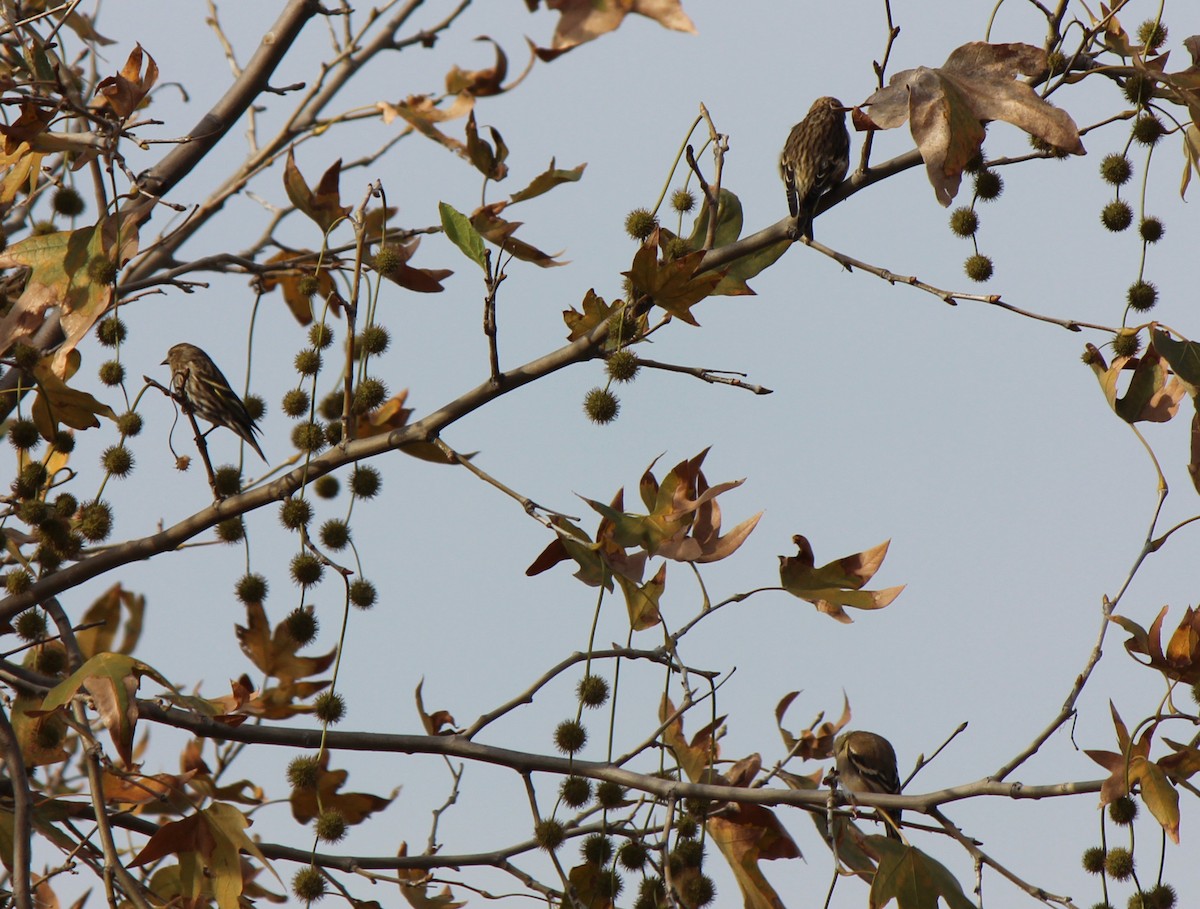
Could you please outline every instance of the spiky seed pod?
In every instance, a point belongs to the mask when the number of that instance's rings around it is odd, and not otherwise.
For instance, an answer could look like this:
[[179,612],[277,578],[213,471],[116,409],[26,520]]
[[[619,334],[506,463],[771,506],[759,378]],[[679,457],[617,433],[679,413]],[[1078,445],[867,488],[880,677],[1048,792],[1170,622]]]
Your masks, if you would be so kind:
[[68,664],[68,657],[64,646],[59,642],[51,642],[38,648],[34,661],[34,667],[38,672],[52,676],[57,675],[65,670]]
[[216,426],[222,426],[231,430],[251,446],[263,461],[267,461],[255,437],[258,427],[242,400],[233,390],[221,371],[204,351],[192,344],[180,343],[171,347],[163,364],[169,366],[172,372],[171,383],[172,390],[183,398],[195,415]]
[[344,816],[335,809],[328,809],[319,813],[314,826],[314,831],[318,840],[329,843],[336,843],[344,839],[347,833],[347,825]]
[[666,904],[666,894],[664,881],[659,876],[644,877],[639,886],[638,896],[633,905],[635,909],[658,909]]
[[558,750],[565,754],[573,755],[581,751],[586,744],[588,738],[586,728],[576,720],[564,720],[555,728],[554,739],[555,745]]
[[21,470],[14,488],[15,490],[19,487],[21,496],[25,498],[31,498],[39,494],[49,478],[49,472],[45,465],[40,462],[34,461],[29,463]]
[[1151,51],[1157,50],[1167,39],[1169,32],[1167,26],[1159,21],[1149,19],[1142,22],[1138,28],[1137,35],[1138,41]]
[[618,783],[611,781],[601,781],[596,788],[596,798],[601,807],[608,809],[613,809],[623,806],[625,799],[625,789]]
[[19,419],[11,422],[9,426],[8,437],[11,445],[18,450],[27,451],[34,449],[40,444],[41,439],[35,423],[31,420],[25,419]]
[[307,552],[302,552],[293,557],[290,564],[290,571],[293,581],[300,586],[311,586],[317,584],[323,576],[324,567],[318,558]]
[[624,888],[623,879],[615,871],[609,870],[598,876],[595,880],[596,895],[602,903],[611,904]]
[[341,695],[328,691],[320,693],[314,702],[314,716],[320,721],[329,725],[334,725],[344,719],[346,712],[345,702]]
[[1101,161],[1100,172],[1102,179],[1113,186],[1121,186],[1128,182],[1132,175],[1132,165],[1128,158],[1121,154],[1112,153],[1105,156]]
[[86,207],[84,200],[77,190],[71,187],[61,187],[54,194],[52,198],[52,206],[55,212],[70,217],[81,215]]
[[360,465],[352,472],[350,480],[350,487],[352,494],[360,498],[367,499],[374,498],[379,492],[381,488],[381,480],[379,472],[373,467],[368,465]]
[[338,495],[340,488],[340,484],[337,478],[331,475],[326,475],[317,479],[313,485],[314,492],[319,498],[328,499],[332,499]]
[[284,622],[287,632],[294,641],[302,646],[309,644],[315,639],[319,630],[319,624],[311,607],[307,608],[299,607],[288,614]]
[[309,410],[311,399],[308,393],[304,389],[294,388],[286,392],[281,401],[281,409],[286,416],[295,418],[305,415]]
[[979,225],[979,219],[977,214],[971,207],[960,207],[951,214],[949,225],[952,232],[958,236],[965,238],[973,236],[977,232]]
[[215,526],[215,531],[218,539],[222,542],[229,544],[240,542],[245,536],[245,527],[240,517],[225,519]]
[[1138,813],[1138,804],[1128,796],[1123,796],[1108,805],[1109,818],[1118,826],[1127,826],[1132,823]]
[[1154,307],[1157,301],[1157,287],[1151,282],[1140,280],[1131,285],[1127,292],[1127,302],[1130,308],[1140,312],[1145,312]]
[[242,476],[240,469],[233,465],[222,465],[214,471],[214,485],[218,495],[227,497],[236,494],[241,490]]
[[56,432],[52,443],[55,449],[65,454],[69,454],[74,450],[75,444],[75,439],[73,434],[67,430],[60,430]]
[[1108,875],[1115,880],[1122,881],[1129,879],[1133,874],[1135,865],[1132,853],[1124,847],[1114,847],[1108,851],[1105,861],[1105,869]]
[[107,447],[101,457],[102,465],[107,472],[116,477],[123,478],[129,475],[134,465],[134,459],[132,454],[126,446],[121,445]]
[[534,838],[540,848],[551,853],[557,850],[565,838],[565,831],[563,825],[555,819],[547,818],[538,822],[534,830]]
[[975,175],[974,184],[975,194],[981,201],[992,201],[1000,196],[1004,186],[1002,177],[994,170],[982,169]]
[[[33,642],[43,639],[46,635],[48,627],[45,614],[36,609],[31,609],[23,612],[14,620],[13,627],[18,637],[27,642]],[[29,574],[22,569],[17,569],[6,574],[6,586],[9,577],[19,574],[29,579]]]
[[294,758],[289,762],[286,772],[286,777],[291,788],[299,790],[315,790],[319,783],[321,771],[319,760],[313,755],[301,755]]
[[609,687],[606,679],[600,676],[586,675],[579,681],[577,688],[577,695],[582,705],[588,708],[598,708],[608,701]]
[[626,870],[637,871],[643,868],[648,858],[648,852],[646,848],[640,841],[630,840],[623,844],[618,853],[618,861]]
[[368,580],[359,578],[350,583],[348,594],[351,604],[360,609],[364,610],[373,607],[377,599],[377,592],[375,586]]
[[390,337],[386,328],[378,324],[373,324],[365,327],[359,336],[356,348],[372,356],[380,355],[386,351],[390,343]]
[[594,387],[585,394],[584,411],[590,420],[598,425],[605,425],[615,420],[619,413],[620,407],[619,399],[609,389]]
[[69,518],[73,516],[78,509],[78,501],[74,496],[69,493],[62,493],[55,498],[53,504],[53,509],[58,516],[65,518]]
[[674,211],[681,213],[688,213],[695,207],[696,199],[693,193],[685,189],[678,189],[672,193],[671,200],[671,206]]
[[611,860],[614,853],[614,848],[611,840],[607,835],[596,833],[585,838],[581,846],[581,855],[585,860],[598,865],[605,865]]
[[306,274],[299,278],[296,284],[296,288],[299,294],[305,298],[310,299],[316,295],[320,288],[320,283],[317,277],[310,274]]
[[693,839],[698,835],[700,827],[696,819],[687,813],[677,818],[675,826],[675,832],[677,836],[682,839]]
[[315,422],[304,422],[296,424],[292,431],[291,438],[292,443],[298,450],[306,452],[316,452],[321,450],[327,442],[326,432],[322,424]]
[[684,904],[690,909],[699,909],[709,904],[714,900],[716,893],[715,885],[711,878],[705,875],[696,875],[686,880],[682,888],[680,896]]
[[91,542],[100,542],[106,539],[110,534],[112,525],[112,515],[111,508],[106,501],[94,500],[83,505],[79,510],[78,529],[85,539]]
[[1121,232],[1129,227],[1133,219],[1133,212],[1130,206],[1123,200],[1116,199],[1106,204],[1102,211],[1101,222],[1106,229],[1112,232]]
[[658,226],[657,218],[648,210],[641,207],[630,212],[627,216],[625,222],[626,233],[635,240],[642,241],[648,238]]
[[269,586],[266,578],[258,574],[251,573],[240,577],[235,586],[235,595],[243,604],[260,603],[265,599]]
[[1174,909],[1177,902],[1177,895],[1175,889],[1169,884],[1161,883],[1146,891],[1147,902],[1156,909]]
[[1091,874],[1100,874],[1104,871],[1105,856],[1106,854],[1104,848],[1100,846],[1093,846],[1086,849],[1082,856],[1081,863],[1085,871]]
[[820,197],[842,182],[848,170],[850,139],[845,123],[845,108],[836,98],[825,96],[814,101],[804,119],[792,128],[781,154],[780,169],[786,190],[790,215],[796,220],[798,235],[813,239],[812,222]]
[[682,867],[689,868],[698,868],[702,866],[704,858],[704,846],[702,842],[696,839],[688,839],[677,842],[673,854],[678,860]]
[[993,265],[990,258],[981,254],[976,254],[969,257],[964,264],[964,269],[967,275],[970,279],[980,283],[988,281],[993,273]]
[[1154,80],[1140,73],[1135,73],[1127,78],[1122,87],[1122,92],[1127,101],[1133,106],[1144,106],[1153,96],[1155,84]]
[[1131,357],[1137,354],[1141,347],[1141,340],[1138,332],[1132,329],[1122,329],[1113,337],[1112,346],[1114,355],[1121,357]]
[[32,236],[45,236],[57,232],[53,222],[49,220],[40,220],[34,222],[31,226],[30,232]]
[[1165,233],[1165,228],[1161,220],[1155,217],[1149,217],[1142,220],[1139,226],[1139,233],[1143,241],[1147,243],[1155,243],[1159,241]]
[[140,434],[144,424],[144,421],[141,415],[134,411],[127,411],[119,416],[117,420],[117,427],[120,432],[127,437],[134,437]]
[[323,419],[329,421],[341,419],[343,405],[343,392],[333,392],[323,397],[318,406],[318,415]]
[[320,537],[322,544],[330,550],[339,551],[345,548],[350,539],[350,532],[348,524],[342,519],[329,519],[320,527]]
[[560,788],[560,795],[564,804],[571,808],[577,809],[582,807],[590,801],[592,796],[592,789],[590,781],[584,777],[570,776],[564,779]]
[[310,328],[308,333],[309,341],[313,348],[317,350],[326,350],[332,343],[334,338],[332,330],[326,325],[322,323],[314,323]]
[[290,530],[297,530],[306,525],[311,521],[313,514],[312,506],[306,499],[288,498],[280,505],[279,518],[284,527]]
[[352,405],[352,412],[358,415],[366,414],[383,403],[387,395],[386,385],[383,381],[373,377],[369,377],[362,380],[354,390]]
[[115,280],[118,272],[117,265],[105,256],[95,256],[88,261],[87,272],[88,276],[95,284],[104,285],[112,284]]
[[41,350],[31,345],[19,342],[13,346],[11,356],[18,368],[27,372],[31,371],[36,367],[42,356]]
[[124,323],[116,314],[105,318],[98,322],[96,328],[96,336],[102,346],[113,347],[124,341],[127,335],[127,329]]
[[326,895],[326,880],[317,868],[310,866],[298,870],[292,879],[292,891],[300,902],[310,903],[318,901]]
[[1135,141],[1147,147],[1152,147],[1160,140],[1165,133],[1165,128],[1160,120],[1154,114],[1144,113],[1136,119],[1132,128],[1132,135]]
[[635,352],[626,348],[614,352],[608,359],[606,363],[606,373],[615,381],[625,383],[633,380],[640,370],[639,358]]
[[315,375],[320,371],[322,364],[322,357],[319,351],[310,347],[302,350],[297,354],[294,360],[294,367],[299,374],[307,377]]
[[341,421],[334,421],[323,425],[323,429],[326,442],[330,445],[336,445],[341,442],[343,431]]

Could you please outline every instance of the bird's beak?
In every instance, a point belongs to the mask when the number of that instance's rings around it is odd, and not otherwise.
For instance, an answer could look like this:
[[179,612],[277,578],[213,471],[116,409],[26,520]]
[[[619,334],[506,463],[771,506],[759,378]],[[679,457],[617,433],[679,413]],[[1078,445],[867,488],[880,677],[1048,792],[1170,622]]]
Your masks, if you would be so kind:
[[168,365],[168,360],[166,359],[160,362],[162,363],[159,365]]

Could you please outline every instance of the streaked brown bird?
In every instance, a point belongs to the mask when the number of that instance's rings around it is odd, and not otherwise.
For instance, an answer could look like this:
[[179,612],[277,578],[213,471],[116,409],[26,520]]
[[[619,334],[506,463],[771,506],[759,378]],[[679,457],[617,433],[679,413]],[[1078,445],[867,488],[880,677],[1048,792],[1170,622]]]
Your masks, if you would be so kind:
[[202,349],[189,343],[180,343],[171,347],[163,364],[169,366],[172,373],[171,390],[182,394],[194,414],[217,426],[229,428],[250,445],[263,460],[267,461],[255,437],[258,428],[242,400],[233,390],[222,372]]
[[813,219],[817,203],[822,195],[841,183],[848,171],[850,138],[845,123],[846,108],[836,98],[825,96],[814,101],[804,119],[792,128],[781,154],[780,169],[787,193],[790,214],[796,220],[798,236],[813,239]]
[[[887,739],[875,733],[864,731],[847,731],[838,736],[833,744],[839,784],[849,792],[888,794],[900,794],[901,790],[894,748]],[[899,826],[902,811],[894,809],[875,809],[888,816]],[[897,840],[901,837],[893,824],[885,822],[887,836]]]

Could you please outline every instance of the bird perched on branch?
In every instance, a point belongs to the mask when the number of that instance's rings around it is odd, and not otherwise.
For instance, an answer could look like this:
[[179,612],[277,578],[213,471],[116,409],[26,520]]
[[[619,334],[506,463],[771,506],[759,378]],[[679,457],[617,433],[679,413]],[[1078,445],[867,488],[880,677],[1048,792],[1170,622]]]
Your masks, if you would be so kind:
[[837,185],[845,178],[849,165],[849,135],[845,123],[846,108],[836,98],[825,96],[814,101],[804,119],[792,128],[781,154],[780,169],[787,193],[790,214],[797,222],[797,236],[813,238],[812,222],[816,206],[821,196]]
[[[900,794],[901,790],[897,769],[897,759],[892,745],[887,739],[875,733],[864,731],[847,731],[838,736],[833,743],[839,784],[851,793]],[[894,839],[900,839],[897,828],[901,818],[901,811],[896,809],[880,809],[876,810],[892,819],[896,826],[885,821],[887,835]]]
[[194,414],[217,426],[229,428],[250,445],[263,460],[267,461],[255,437],[258,428],[242,400],[233,390],[223,374],[208,355],[200,348],[188,343],[179,343],[170,348],[163,363],[171,368],[171,390],[182,397]]

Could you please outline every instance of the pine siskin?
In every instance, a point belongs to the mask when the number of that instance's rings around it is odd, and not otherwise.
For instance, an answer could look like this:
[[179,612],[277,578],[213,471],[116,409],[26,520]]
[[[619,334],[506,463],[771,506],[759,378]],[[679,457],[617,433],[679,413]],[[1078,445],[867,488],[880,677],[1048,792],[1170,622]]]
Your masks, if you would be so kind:
[[183,395],[194,414],[217,426],[229,428],[249,444],[263,460],[267,460],[254,436],[258,428],[240,397],[233,391],[225,377],[209,356],[200,348],[188,343],[179,343],[170,348],[163,363],[172,369],[171,385],[172,390]]
[[[839,782],[849,793],[859,792],[887,794],[901,794],[895,751],[890,742],[882,736],[866,731],[848,731],[838,736],[833,745]],[[898,827],[902,811],[894,809],[875,809],[888,815]],[[888,822],[885,830],[890,838],[899,839],[899,832]]]
[[790,215],[797,220],[798,235],[813,239],[812,223],[816,206],[821,196],[839,184],[845,178],[849,165],[849,134],[845,125],[845,107],[835,98],[826,96],[816,99],[803,120],[792,128],[780,157],[780,171],[787,191]]

